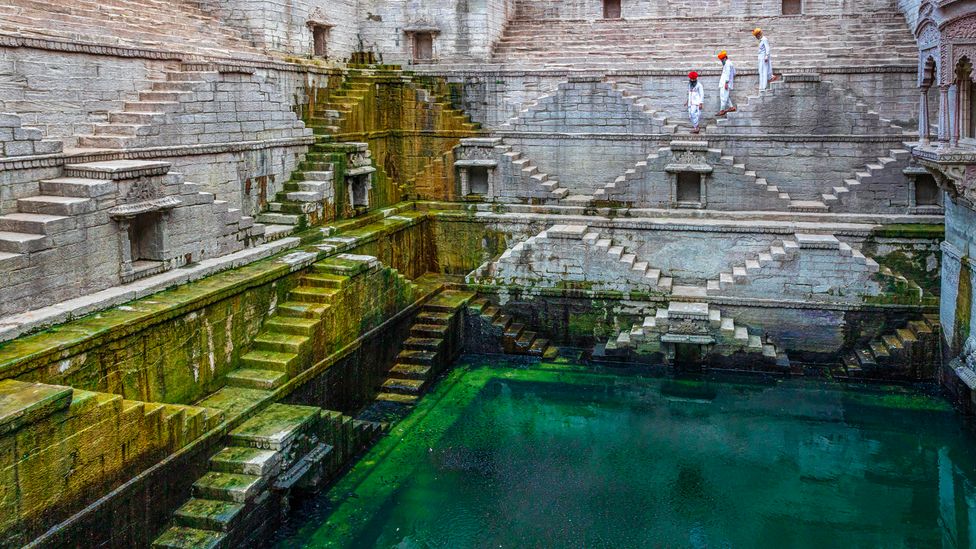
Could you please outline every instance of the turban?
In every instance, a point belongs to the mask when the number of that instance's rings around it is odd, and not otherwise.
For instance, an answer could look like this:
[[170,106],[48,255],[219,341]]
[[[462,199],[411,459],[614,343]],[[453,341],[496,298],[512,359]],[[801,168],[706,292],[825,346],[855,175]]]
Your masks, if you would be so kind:
[[692,80],[696,80],[698,77],[698,73],[694,71],[690,72],[689,71],[688,78]]
[[758,36],[762,31],[762,29],[757,27],[752,32],[753,36]]
[[723,60],[721,59],[726,59],[728,56],[726,50],[721,50],[718,55],[718,59]]

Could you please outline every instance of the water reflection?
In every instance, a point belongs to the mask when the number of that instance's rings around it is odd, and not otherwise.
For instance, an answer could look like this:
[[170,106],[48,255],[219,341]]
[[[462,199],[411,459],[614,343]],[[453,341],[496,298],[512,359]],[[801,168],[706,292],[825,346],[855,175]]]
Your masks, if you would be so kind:
[[457,371],[433,396],[437,405],[424,403],[402,438],[386,440],[331,491],[304,505],[304,517],[285,530],[281,545],[319,547],[811,547],[976,547],[976,494],[971,483],[976,445],[952,411],[939,400],[901,388],[859,388],[798,380],[759,384],[654,380],[577,372],[514,370],[497,367]]

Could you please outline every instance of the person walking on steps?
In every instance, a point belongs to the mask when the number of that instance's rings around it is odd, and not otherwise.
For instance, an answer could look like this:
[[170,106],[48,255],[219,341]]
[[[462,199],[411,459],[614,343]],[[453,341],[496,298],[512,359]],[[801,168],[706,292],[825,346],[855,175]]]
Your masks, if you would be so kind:
[[719,85],[720,91],[721,109],[715,116],[723,116],[730,112],[737,111],[732,98],[734,86],[735,69],[732,63],[728,58],[727,51],[723,50],[718,54],[718,58],[723,65],[723,69]]
[[689,118],[693,126],[691,133],[696,134],[700,131],[699,126],[703,107],[704,95],[703,87],[698,80],[698,73],[693,71],[688,74],[689,82],[689,89],[686,104],[688,110]]
[[755,28],[752,33],[759,41],[758,54],[759,84],[759,89],[764,90],[768,88],[769,83],[776,81],[779,78],[773,74],[770,45],[761,28]]

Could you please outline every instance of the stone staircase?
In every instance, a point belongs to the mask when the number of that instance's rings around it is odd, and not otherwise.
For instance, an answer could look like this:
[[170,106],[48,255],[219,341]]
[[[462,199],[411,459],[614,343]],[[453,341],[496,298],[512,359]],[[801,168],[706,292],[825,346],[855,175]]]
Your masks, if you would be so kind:
[[502,313],[500,308],[492,304],[487,298],[480,297],[469,304],[468,309],[471,313],[478,316],[484,324],[491,326],[490,331],[499,341],[501,349],[507,354],[532,356],[541,358],[545,360],[551,360],[557,357],[559,353],[559,349],[551,344],[549,339],[540,337],[536,331],[527,330],[525,324],[517,322],[510,316]]
[[[367,260],[365,256],[339,254],[334,260],[329,259],[312,265],[310,272],[302,276],[297,287],[291,290],[287,300],[279,304],[275,313],[264,324],[262,329],[252,341],[252,348],[240,357],[239,368],[227,374],[225,383],[230,387],[271,391],[276,389],[303,370],[312,351],[313,337],[319,331],[327,313],[333,306],[334,299],[350,282],[352,276],[371,267],[376,262]],[[404,286],[409,283],[399,272],[396,276]]]
[[9,0],[0,5],[0,32],[33,38],[73,41],[106,46],[118,46],[190,53],[207,56],[267,59],[243,33],[225,24],[190,2],[162,2],[151,0],[74,0],[69,3],[38,2],[29,0]]
[[6,267],[14,268],[31,254],[53,248],[70,233],[82,231],[84,227],[110,223],[104,204],[119,198],[120,188],[128,179],[160,176],[165,178],[165,185],[173,188],[171,197],[178,199],[182,205],[210,205],[213,218],[223,219],[225,230],[241,238],[271,240],[286,234],[277,228],[255,223],[252,217],[243,215],[240,209],[230,208],[228,203],[217,199],[212,193],[201,191],[196,184],[186,182],[180,174],[169,173],[169,163],[133,160],[70,164],[65,166],[61,177],[39,181],[40,195],[17,199],[17,212],[0,216],[0,272]]
[[473,292],[445,290],[423,305],[410,329],[409,337],[402,343],[402,348],[388,374],[388,378],[381,384],[376,400],[405,405],[413,405],[428,390],[435,379],[453,360],[459,351],[458,333],[464,309],[475,296]]
[[895,376],[913,380],[930,379],[941,359],[939,348],[940,330],[938,314],[925,314],[921,318],[905,322],[903,326],[886,332],[872,340],[862,347],[857,348],[843,357],[843,365],[847,376],[854,377],[883,377],[888,380]]
[[325,215],[323,204],[334,199],[335,185],[335,154],[324,146],[316,144],[308,151],[296,170],[292,172],[290,179],[268,204],[265,210],[256,216],[258,222],[281,226],[294,226],[299,225],[303,216],[314,222]]
[[313,489],[336,473],[343,464],[366,448],[384,432],[385,426],[378,423],[355,420],[339,413],[306,406],[273,404],[226,435],[228,445],[211,457],[208,471],[193,484],[191,498],[174,513],[171,526],[154,541],[152,547],[158,549],[214,548],[257,546],[262,544],[277,525],[276,517],[283,514],[279,500],[280,494],[298,488]]
[[[822,199],[829,207],[831,211],[847,211],[849,207],[844,198],[851,197],[851,193],[881,195],[898,200],[892,196],[893,189],[892,181],[905,181],[906,177],[903,172],[911,160],[911,150],[917,143],[905,142],[902,148],[889,150],[886,156],[880,157],[874,162],[868,163],[862,171],[855,172],[854,177],[846,179],[841,184],[822,194]],[[873,201],[866,197],[865,202],[870,203],[883,203],[883,200]],[[907,184],[904,192],[907,196]]]
[[[782,68],[874,65],[883,59],[886,64],[915,65],[918,50],[901,14],[863,13],[855,15],[834,15],[791,17],[731,17],[598,20],[515,19],[510,22],[494,48],[492,60],[510,67],[581,68],[614,68],[622,65],[680,69],[714,66],[714,53],[725,48],[733,59],[742,62],[755,59],[756,42],[749,32],[756,26],[769,29],[775,57],[774,67]],[[703,33],[700,28],[705,25],[713,32]]]
[[774,269],[778,268],[785,262],[794,260],[799,252],[800,244],[794,239],[775,240],[768,250],[760,253],[757,257],[747,260],[741,264],[734,265],[730,271],[720,273],[718,279],[711,279],[706,282],[706,290],[708,295],[717,295],[735,285],[748,283],[750,276],[758,276],[766,268]]
[[[669,123],[665,115],[650,107],[651,99],[625,88],[619,83],[612,80],[587,77],[576,77],[558,83],[555,89],[544,93],[521,107],[517,115],[497,127],[497,131],[539,131],[539,123],[533,119],[540,116],[544,117],[551,111],[561,111],[563,106],[570,105],[577,106],[578,100],[569,98],[574,92],[574,87],[580,85],[594,88],[590,91],[600,94],[620,106],[620,111],[614,114],[628,113],[641,115],[646,118],[645,133],[675,133],[677,125]],[[609,102],[605,99],[600,103],[606,106]],[[567,112],[566,117],[572,116],[572,112]]]
[[[538,276],[531,272],[534,266],[550,272],[562,272],[562,282],[571,284],[576,281],[583,282],[585,273],[589,273],[591,277],[587,282],[597,282],[591,278],[596,275],[605,277],[601,282],[610,289],[628,290],[632,285],[664,292],[671,291],[672,280],[622,245],[615,244],[612,238],[590,230],[586,225],[556,225],[506,250],[498,259],[483,266],[472,275],[472,281],[482,278],[505,281],[531,281]],[[535,252],[539,252],[537,262]]]
[[474,132],[480,130],[480,124],[471,121],[469,117],[461,111],[454,109],[446,98],[440,97],[424,87],[411,73],[406,72],[395,66],[378,65],[374,67],[349,69],[341,85],[325,94],[311,105],[307,124],[319,139],[330,140],[337,134],[361,134],[378,129],[371,127],[371,116],[375,107],[369,100],[375,94],[374,90],[379,83],[390,82],[414,90],[416,100],[439,110],[447,119],[446,124],[456,129]]
[[527,187],[529,191],[520,195],[545,201],[558,201],[569,196],[569,189],[561,187],[557,179],[549,174],[541,172],[532,160],[509,144],[504,144],[496,148],[506,163],[510,164],[513,173],[523,182],[523,186]]
[[0,445],[8,449],[4,459],[6,497],[0,500],[0,513],[4,518],[0,532],[7,546],[25,546],[39,533],[36,516],[46,516],[51,521],[68,519],[66,512],[80,509],[116,488],[120,483],[183,448],[223,422],[224,416],[221,411],[210,408],[129,400],[120,395],[33,382],[5,379],[0,381]]
[[[138,100],[125,102],[121,111],[110,111],[107,122],[93,124],[93,135],[78,137],[78,148],[120,150],[148,147],[188,146],[261,140],[306,137],[312,133],[294,113],[288,102],[275,87],[253,74],[253,69],[246,70],[209,63],[183,63],[179,70],[165,72],[165,81],[153,81],[149,90],[140,92]],[[201,103],[213,110],[199,112]],[[227,70],[237,73],[227,77]]]
[[[605,352],[610,355],[629,353],[641,354],[661,351],[662,335],[665,339],[680,339],[683,330],[689,323],[707,326],[707,331],[697,330],[698,338],[703,333],[708,333],[716,347],[716,351],[724,355],[743,353],[754,355],[767,362],[774,362],[781,365],[788,365],[789,361],[785,354],[772,343],[762,339],[759,335],[751,334],[747,326],[739,324],[731,317],[723,316],[719,309],[705,302],[683,302],[673,301],[665,308],[657,308],[655,314],[644,317],[643,321],[619,332],[605,343]],[[688,334],[689,341],[697,341],[694,336]]]

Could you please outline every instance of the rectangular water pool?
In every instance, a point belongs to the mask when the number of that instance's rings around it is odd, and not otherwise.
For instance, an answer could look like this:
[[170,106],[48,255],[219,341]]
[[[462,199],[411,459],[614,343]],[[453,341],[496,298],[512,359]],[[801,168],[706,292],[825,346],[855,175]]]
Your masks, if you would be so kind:
[[976,491],[973,486],[976,445],[960,418],[940,399],[906,387],[845,385],[801,379],[742,382],[673,380],[595,371],[572,365],[512,365],[497,357],[466,357],[419,406],[330,490],[301,503],[277,540],[280,547],[486,548],[765,547],[779,548],[870,547],[976,547]]

